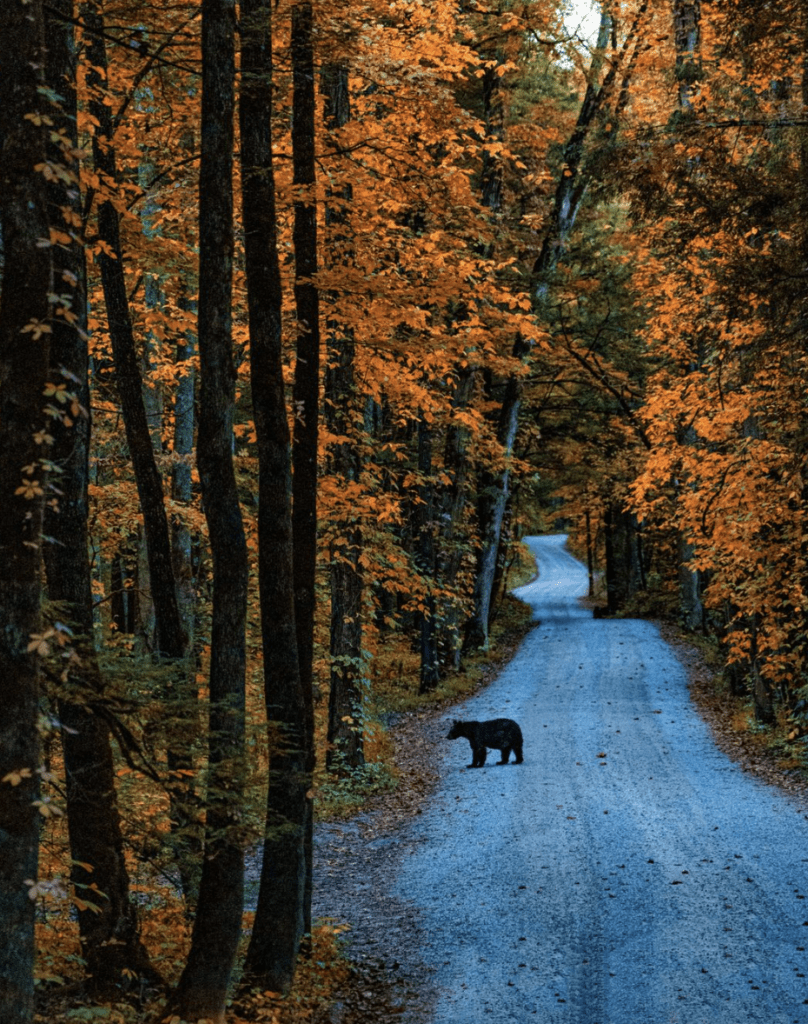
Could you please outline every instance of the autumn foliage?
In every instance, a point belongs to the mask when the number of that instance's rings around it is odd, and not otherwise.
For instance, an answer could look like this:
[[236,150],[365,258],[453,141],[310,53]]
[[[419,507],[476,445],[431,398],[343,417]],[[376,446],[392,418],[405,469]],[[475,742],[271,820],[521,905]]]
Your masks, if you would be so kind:
[[[761,720],[789,714],[799,735],[808,698],[805,378],[806,106],[804,5],[634,0],[601,5],[599,28],[581,39],[567,4],[262,0],[156,4],[143,0],[7,0],[0,27],[14,34],[29,15],[38,39],[22,85],[10,87],[22,53],[3,57],[2,299],[0,317],[3,460],[0,571],[26,584],[0,611],[17,632],[0,661],[24,698],[19,722],[0,720],[3,771],[0,830],[25,819],[5,862],[20,858],[38,908],[36,977],[44,1013],[68,982],[127,1021],[142,1010],[223,1020],[228,992],[245,1020],[289,1012],[280,996],[256,1004],[256,992],[289,990],[301,940],[336,957],[336,930],[310,922],[312,803],[345,802],[392,782],[378,716],[388,702],[428,695],[486,645],[515,541],[524,529],[567,529],[604,584],[608,612],[661,611],[720,639],[733,689],[750,693]],[[28,891],[13,871],[0,875],[14,927],[34,947]],[[244,882],[241,852],[264,846],[271,869]],[[7,1024],[31,1021],[31,986],[0,1013]],[[38,881],[30,837],[45,818]],[[249,939],[236,949],[244,905]]]

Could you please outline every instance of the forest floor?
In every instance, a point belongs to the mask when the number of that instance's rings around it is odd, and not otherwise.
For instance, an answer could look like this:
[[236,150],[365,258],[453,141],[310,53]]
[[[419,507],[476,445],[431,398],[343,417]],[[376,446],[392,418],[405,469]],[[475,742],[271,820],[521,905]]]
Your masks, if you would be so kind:
[[[434,751],[444,740],[444,716],[452,701],[400,715],[390,727],[399,782],[395,790],[370,799],[361,813],[348,822],[318,825],[315,853],[315,915],[348,922],[349,979],[328,1012],[317,1018],[318,1024],[392,1024],[406,1012],[407,1019],[428,1018],[430,964],[422,962],[423,936],[405,906],[386,894],[390,878],[408,852],[402,826],[418,814],[439,780]],[[750,724],[748,708],[716,685],[716,673],[702,649],[671,623],[655,623],[687,672],[692,703],[709,726],[717,746],[745,771],[767,784],[778,787],[808,807],[808,774]],[[504,637],[497,656],[480,680],[479,690],[491,682],[513,656],[530,626]]]

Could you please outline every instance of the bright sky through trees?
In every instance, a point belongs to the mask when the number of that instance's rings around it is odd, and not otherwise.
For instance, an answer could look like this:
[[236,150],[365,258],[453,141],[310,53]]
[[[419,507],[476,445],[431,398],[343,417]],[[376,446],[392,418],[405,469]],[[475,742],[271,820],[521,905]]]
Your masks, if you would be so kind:
[[569,31],[576,34],[582,39],[594,41],[597,31],[600,14],[600,8],[596,0],[571,0],[566,4],[567,12],[565,19],[565,23]]

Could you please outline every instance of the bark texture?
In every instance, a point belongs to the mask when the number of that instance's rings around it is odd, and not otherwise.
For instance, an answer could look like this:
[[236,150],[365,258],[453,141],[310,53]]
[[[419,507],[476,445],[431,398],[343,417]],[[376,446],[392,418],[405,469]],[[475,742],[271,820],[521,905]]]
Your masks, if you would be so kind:
[[[291,44],[293,89],[292,116],[293,184],[297,191],[294,207],[293,242],[295,261],[294,293],[298,326],[297,357],[293,395],[296,414],[293,435],[293,514],[295,617],[300,675],[304,702],[304,744],[306,773],[314,772],[313,680],[312,676],[317,542],[317,485],[320,369],[320,330],[319,291],[314,279],[317,272],[317,215],[315,197],[315,84],[313,42],[313,7],[310,0],[296,0],[292,7]],[[311,933],[311,915],[313,808],[308,800],[305,840],[306,877],[304,898],[304,933]]]
[[233,248],[232,156],[234,135],[235,0],[202,0],[202,146],[199,187],[199,242],[200,246],[199,295],[200,401],[197,460],[213,561],[213,601],[210,669],[209,768],[204,860],[189,957],[171,1004],[184,1019],[208,1018],[217,1024],[224,1020],[227,992],[241,930],[244,876],[243,853],[236,833],[243,795],[245,638],[248,568],[246,546],[232,455],[235,378],[231,334],[231,307]]
[[242,85],[240,103],[242,182],[253,404],[259,460],[259,577],[264,663],[264,685],[270,752],[265,841],[256,915],[241,982],[242,991],[257,988],[285,992],[290,988],[306,923],[307,866],[305,840],[310,811],[305,700],[298,659],[293,566],[291,443],[282,373],[281,282],[278,257],[274,174],[271,143],[272,93],[272,0],[242,0]]
[[0,604],[0,1019],[5,1024],[29,1024],[33,1015],[34,904],[28,889],[37,876],[39,816],[34,803],[38,796],[39,749],[37,723],[40,668],[38,655],[27,650],[32,635],[40,631],[42,517],[45,479],[37,460],[47,453],[33,435],[45,426],[44,393],[49,362],[49,293],[52,289],[50,250],[41,241],[49,237],[44,177],[33,169],[45,161],[45,137],[42,127],[33,123],[29,116],[49,112],[43,108],[44,24],[42,3],[8,0],[0,6],[0,234],[3,248],[3,273],[0,300]]
[[295,189],[293,240],[295,263],[294,293],[298,325],[297,356],[294,384],[295,415],[293,441],[294,476],[293,513],[295,559],[295,608],[301,674],[305,684],[310,686],[313,643],[314,588],[317,532],[317,471],[319,420],[320,353],[319,294],[313,279],[317,271],[317,222],[315,196],[315,97],[312,31],[313,16],[311,3],[302,0],[292,6],[293,107],[292,112],[293,182]]
[[[104,689],[94,643],[88,524],[89,441],[91,432],[86,307],[86,266],[82,239],[76,238],[71,246],[61,246],[54,251],[54,278],[63,304],[73,316],[53,318],[51,338],[51,380],[65,384],[80,403],[81,411],[68,422],[53,421],[51,457],[58,470],[59,503],[46,507],[44,528],[49,540],[44,549],[48,595],[58,605],[60,617],[74,632],[74,645],[80,657],[58,697],[66,781],[68,828],[72,860],[71,877],[78,898],[96,904],[94,909],[79,902],[77,912],[81,943],[91,990],[100,997],[112,997],[127,989],[135,979],[157,980],[140,939],[135,908],[130,899],[116,791],[109,726],[102,716]],[[46,12],[48,84],[65,99],[51,116],[74,150],[78,145],[76,125],[75,60],[71,0],[53,0]],[[81,206],[77,183],[65,193],[61,187],[49,185],[51,223],[66,231],[59,208],[67,206],[79,217]],[[78,174],[76,157],[52,149],[50,159],[65,162],[72,173]],[[103,896],[87,891],[92,884]]]
[[[364,581],[361,563],[363,541],[360,517],[349,512],[333,524],[337,542],[332,544],[329,570],[331,595],[330,639],[330,677],[327,763],[330,769],[357,769],[364,764],[363,735],[363,702],[362,609]],[[357,424],[360,417],[355,385],[355,343],[352,329],[330,316],[327,321],[329,357],[324,377],[324,414],[330,433],[340,438],[331,448],[331,471],[340,479],[345,495],[360,484],[361,459],[357,438]],[[353,196],[350,184],[328,193],[326,251],[330,269],[354,264],[354,247],[346,213]],[[342,64],[329,64],[322,71],[321,86],[325,102],[324,119],[333,152],[340,153],[339,130],[349,122],[351,115],[347,68]]]

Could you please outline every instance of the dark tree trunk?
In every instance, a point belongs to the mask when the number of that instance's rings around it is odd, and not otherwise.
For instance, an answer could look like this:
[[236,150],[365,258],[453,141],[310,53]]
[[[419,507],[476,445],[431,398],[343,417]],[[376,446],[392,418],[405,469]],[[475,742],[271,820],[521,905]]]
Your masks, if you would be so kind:
[[[58,466],[59,502],[45,509],[45,531],[50,539],[44,550],[49,598],[58,603],[61,615],[74,632],[74,644],[81,661],[72,671],[58,702],[65,767],[68,826],[72,858],[71,877],[78,898],[77,913],[83,955],[92,991],[100,997],[119,996],[137,976],[156,979],[139,937],[135,908],[129,897],[129,883],[115,789],[115,773],[108,724],[91,709],[95,701],[103,700],[103,683],[94,646],[88,523],[89,440],[90,436],[85,254],[80,238],[54,251],[54,277],[65,289],[75,282],[63,297],[75,319],[54,317],[51,338],[52,380],[64,382],[82,407],[69,426],[57,419],[52,426],[51,460]],[[77,149],[74,29],[69,23],[73,8],[72,0],[54,0],[46,12],[47,40],[47,77],[50,87],[64,98],[59,111],[51,114],[63,136]],[[65,232],[72,229],[61,221],[60,208],[68,205],[78,217],[81,207],[77,186],[66,196],[61,188],[50,186],[51,222]],[[65,159],[65,153],[49,152],[55,163]],[[84,899],[96,905],[96,910],[83,904]],[[93,885],[102,895],[87,891]],[[75,161],[69,169],[77,173]]]
[[[127,443],[132,461],[145,528],[151,592],[156,616],[155,654],[179,661],[185,654],[185,639],[181,624],[172,569],[170,537],[161,477],[155,460],[142,390],[142,382],[126,286],[118,212],[110,200],[103,200],[98,210],[98,232],[110,251],[98,255],[115,367],[115,378],[122,409]],[[91,113],[99,122],[93,137],[93,155],[96,169],[112,183],[117,177],[111,108],[96,94],[90,102]],[[107,58],[104,37],[104,21],[96,0],[86,5],[84,18],[88,27],[88,59],[92,69],[88,73],[88,85],[93,90],[104,90],[106,83]]]
[[270,764],[263,862],[255,920],[240,987],[286,992],[291,986],[300,945],[306,926],[307,867],[305,841],[310,816],[307,711],[300,672],[295,616],[291,503],[292,491],[291,454],[282,366],[281,283],[278,255],[274,176],[271,139],[272,103],[272,0],[242,0],[242,83],[240,101],[242,196],[249,319],[253,407],[259,460],[259,575],[265,682],[265,701],[269,732]]
[[301,676],[305,686],[311,686],[317,526],[317,486],[320,342],[318,289],[312,280],[317,271],[317,235],[314,162],[315,102],[312,38],[312,5],[304,0],[292,6],[293,112],[292,131],[293,153],[293,181],[295,189],[293,240],[295,257],[295,280],[294,289],[298,326],[297,355],[294,384],[295,415],[293,445],[294,472],[293,503],[295,578],[295,608]]
[[[331,606],[330,637],[330,676],[327,765],[331,769],[356,769],[364,764],[363,738],[362,637],[362,601],[364,582],[361,565],[362,531],[357,516],[347,515],[334,521],[333,528],[341,543],[332,545],[330,566]],[[346,492],[360,483],[361,461],[356,440],[359,413],[354,377],[355,344],[352,329],[331,316],[328,320],[329,357],[325,377],[324,411],[330,433],[340,438],[331,448],[331,471],[337,476]],[[331,133],[333,150],[340,152],[338,132],[351,119],[347,68],[333,63],[324,69],[321,78],[325,104],[325,124]],[[345,208],[352,198],[350,185],[330,194],[326,214],[327,235],[326,252],[331,267],[352,265],[354,251],[353,241],[348,235]]]
[[364,764],[363,734],[362,641],[362,597],[363,579],[358,559],[361,548],[361,531],[345,523],[340,523],[346,543],[333,551],[330,572],[331,579],[330,680],[327,765],[330,769],[359,768]]
[[293,181],[296,191],[294,206],[295,300],[298,325],[297,358],[294,383],[295,416],[293,446],[294,471],[293,510],[295,573],[295,608],[301,676],[305,686],[311,686],[317,526],[317,476],[320,363],[319,294],[313,278],[317,271],[317,236],[314,157],[315,105],[311,4],[303,0],[294,4],[292,10],[293,110]]
[[[133,577],[129,570],[126,556],[119,551],[112,559],[110,570],[110,606],[111,618],[117,631],[124,634],[133,634],[135,630],[135,589]],[[126,585],[131,578],[134,585]]]
[[434,689],[440,680],[440,669],[437,646],[436,604],[434,594],[436,562],[435,554],[434,495],[432,456],[432,431],[422,414],[418,420],[417,432],[418,444],[418,467],[421,480],[418,490],[419,501],[415,508],[417,564],[427,589],[421,607],[415,615],[420,641],[420,677],[419,692],[423,694]]
[[32,635],[40,632],[42,518],[45,480],[39,459],[49,453],[33,436],[45,428],[44,397],[49,361],[49,332],[37,330],[37,324],[49,328],[52,281],[50,251],[40,243],[49,236],[44,176],[33,169],[46,160],[44,129],[31,121],[32,113],[50,114],[40,92],[45,59],[43,5],[36,0],[30,4],[4,3],[0,6],[0,232],[3,248],[3,275],[0,302],[0,599],[0,927],[0,1019],[5,1024],[30,1024],[33,1014],[34,902],[29,895],[30,880],[37,880],[39,816],[36,806],[40,762],[37,725],[40,655],[29,650]]
[[[441,585],[448,590],[454,589],[462,563],[464,551],[463,544],[459,536],[468,498],[468,454],[469,430],[461,423],[450,423],[447,433],[444,461],[445,468],[452,481],[451,485],[444,493],[441,539],[442,555],[439,571]],[[457,671],[460,667],[462,644],[459,628],[460,622],[458,603],[448,603],[444,610],[439,641],[439,656],[442,666]],[[467,407],[474,389],[476,373],[472,366],[460,370],[452,405],[453,412],[462,412]]]
[[642,571],[636,518],[633,513],[626,511],[619,504],[608,507],[605,515],[606,578],[608,608],[609,614],[615,614],[640,590],[642,583]]
[[760,671],[756,660],[752,665],[750,674],[753,699],[756,720],[762,724],[768,726],[773,725],[776,720],[773,695],[771,683]]
[[231,334],[233,235],[232,159],[234,134],[235,0],[202,0],[202,145],[199,185],[199,300],[200,398],[197,458],[213,563],[213,601],[210,669],[209,768],[204,860],[189,957],[171,1005],[185,1019],[209,1018],[217,1024],[224,1020],[226,996],[241,930],[244,879],[243,852],[237,834],[243,797],[245,638],[248,559],[232,455],[235,378]]
[[[305,752],[307,773],[314,770],[313,679],[313,647],[317,537],[317,489],[320,365],[319,293],[313,278],[317,271],[317,223],[315,189],[315,86],[313,51],[313,9],[310,0],[297,0],[292,7],[291,49],[293,86],[292,121],[293,181],[296,191],[294,206],[293,244],[295,256],[295,301],[298,326],[297,355],[293,395],[295,407],[293,442],[293,516],[295,615],[300,675],[305,705]],[[304,933],[309,934],[311,929],[312,843],[312,806],[309,802],[305,841],[306,885],[304,900]]]

